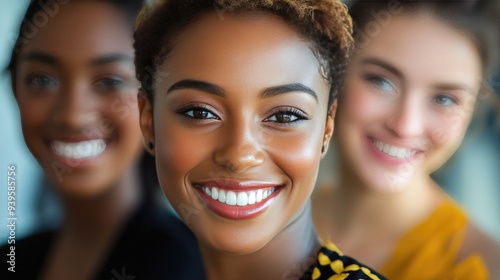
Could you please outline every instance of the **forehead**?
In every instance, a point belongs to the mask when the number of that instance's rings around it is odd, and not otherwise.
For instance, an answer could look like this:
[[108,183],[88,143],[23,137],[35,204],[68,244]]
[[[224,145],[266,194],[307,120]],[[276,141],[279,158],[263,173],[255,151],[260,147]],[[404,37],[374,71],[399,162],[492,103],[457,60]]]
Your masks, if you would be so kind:
[[367,46],[358,50],[356,59],[369,56],[381,58],[395,66],[407,75],[428,80],[446,81],[450,79],[454,80],[460,80],[474,86],[481,75],[481,60],[477,49],[473,42],[466,34],[446,23],[424,14],[409,14],[394,17],[386,27],[381,28],[379,33],[371,37]]
[[23,31],[22,37],[27,39],[27,43],[21,46],[21,52],[36,51],[46,52],[52,54],[57,54],[62,57],[75,58],[85,53],[89,56],[97,55],[101,53],[110,52],[118,50],[125,50],[133,52],[132,43],[132,28],[118,8],[105,2],[93,1],[72,1],[63,5],[59,5],[59,11],[52,16],[46,13],[42,10],[36,13],[34,19],[29,21]]
[[301,82],[309,85],[317,81],[320,75],[319,68],[319,63],[312,51],[309,43],[299,36],[296,31],[280,19],[271,14],[263,13],[249,15],[233,14],[224,14],[224,18],[219,18],[216,13],[210,13],[205,15],[188,27],[175,39],[174,46],[159,70],[168,72],[170,79],[198,79],[214,82],[226,88],[251,91],[258,88],[294,82]]

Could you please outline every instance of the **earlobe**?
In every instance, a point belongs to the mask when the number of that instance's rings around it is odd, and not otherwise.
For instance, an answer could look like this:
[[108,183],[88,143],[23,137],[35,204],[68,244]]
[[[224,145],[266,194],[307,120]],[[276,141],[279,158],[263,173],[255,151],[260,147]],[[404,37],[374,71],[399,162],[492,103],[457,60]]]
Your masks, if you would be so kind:
[[322,149],[321,150],[321,156],[324,157],[327,153],[330,141],[333,135],[334,129],[334,120],[337,109],[337,99],[335,99],[330,106],[328,111],[326,123],[324,136]]
[[153,116],[152,105],[151,103],[142,90],[139,90],[137,98],[138,98],[139,116],[140,120],[140,126],[143,136],[144,144],[146,149],[151,155],[155,156],[154,133]]

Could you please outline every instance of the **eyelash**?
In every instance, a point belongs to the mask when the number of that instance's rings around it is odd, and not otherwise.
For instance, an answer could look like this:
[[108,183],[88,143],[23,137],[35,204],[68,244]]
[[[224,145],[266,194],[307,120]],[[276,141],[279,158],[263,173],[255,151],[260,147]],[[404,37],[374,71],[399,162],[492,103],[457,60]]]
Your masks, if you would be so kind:
[[[202,105],[190,105],[175,111],[177,113],[186,118],[193,121],[204,122],[202,121],[217,119],[215,120],[220,120],[220,116],[219,118],[211,109],[206,106]],[[205,118],[200,118],[195,116],[195,111],[207,113],[213,115],[213,117]],[[189,112],[193,110],[193,115],[188,115],[188,111]]]
[[[365,74],[364,79],[379,89],[386,92],[389,91],[396,91],[394,86],[390,81],[390,80],[384,77],[377,75],[366,75]],[[390,90],[386,89],[383,89],[381,85],[379,84],[383,83],[383,82],[388,84],[391,88]]]
[[[280,126],[291,126],[297,124],[302,121],[310,119],[305,113],[295,108],[282,108],[278,110],[264,120],[264,122],[268,122],[273,123]],[[203,122],[209,120],[220,120],[220,117],[216,114],[209,108],[203,105],[192,105],[176,110],[176,114],[177,113],[186,118],[192,121]],[[282,115],[289,115],[294,120],[288,121],[279,121],[276,116],[281,114]],[[195,117],[195,111],[202,112],[207,115],[209,114],[214,117]],[[277,120],[270,120],[274,117]],[[192,114],[188,114],[189,112],[193,112]]]
[[[282,108],[280,109],[264,120],[264,122],[272,122],[280,126],[285,126],[285,127],[294,125],[299,123],[305,120],[309,120],[309,119],[305,113],[295,108],[291,107],[289,108]],[[276,121],[272,120],[269,120],[273,117],[277,118],[275,117],[280,114],[283,115],[292,115],[290,116],[297,118],[291,121],[281,122],[276,119]]]
[[[439,94],[433,97],[433,101],[439,106],[445,107],[449,107],[454,105],[458,105],[459,104],[459,100],[456,98],[452,96],[445,94]],[[438,98],[447,98],[452,103],[447,105],[439,104],[437,101]]]
[[[57,81],[48,75],[42,74],[36,74],[38,75],[29,76],[26,80],[26,84],[31,87],[41,88],[45,88],[57,86]],[[40,79],[48,79],[50,84],[51,85],[42,84],[40,83]]]
[[124,80],[118,77],[106,77],[108,78],[103,78],[97,81],[97,85],[102,88],[112,90],[116,89],[120,89],[124,87],[126,85],[125,84]]

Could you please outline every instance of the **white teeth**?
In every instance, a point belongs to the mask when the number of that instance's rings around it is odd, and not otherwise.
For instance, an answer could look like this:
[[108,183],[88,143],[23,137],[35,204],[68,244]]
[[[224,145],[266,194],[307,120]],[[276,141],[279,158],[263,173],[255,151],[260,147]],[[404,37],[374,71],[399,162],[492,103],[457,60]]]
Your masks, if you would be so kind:
[[258,202],[262,201],[263,197],[263,191],[264,190],[260,189],[258,191],[257,189],[256,198],[256,202]]
[[219,193],[216,188],[212,188],[212,190],[211,195],[212,199],[217,200],[219,195]]
[[93,140],[85,141],[73,143],[69,143],[57,141],[51,141],[51,147],[54,153],[58,154],[57,155],[73,159],[80,159],[85,158],[94,157],[102,153],[106,148],[106,142],[102,139],[97,139]]
[[248,197],[248,204],[251,205],[256,203],[256,192],[253,191],[252,193],[251,191]]
[[252,191],[244,192],[227,191],[213,187],[208,187],[202,186],[201,188],[207,195],[213,199],[225,204],[233,206],[235,205],[239,206],[243,206],[252,205],[261,201],[267,198],[275,192],[275,188],[267,189],[266,190],[260,189]]
[[239,192],[237,196],[237,205],[240,206],[246,206],[248,203],[248,197],[247,193],[243,192]]
[[226,204],[231,205],[236,205],[237,200],[236,193],[232,191],[228,191],[227,193],[226,200]]
[[218,196],[218,201],[222,203],[225,203],[226,201],[226,194],[224,190],[220,190]]
[[207,195],[211,195],[210,189],[206,187],[203,188],[203,189]]
[[378,140],[374,140],[373,142],[376,147],[381,151],[386,154],[392,157],[403,159],[411,157],[415,155],[417,150],[413,150],[395,146],[390,145],[382,142]]

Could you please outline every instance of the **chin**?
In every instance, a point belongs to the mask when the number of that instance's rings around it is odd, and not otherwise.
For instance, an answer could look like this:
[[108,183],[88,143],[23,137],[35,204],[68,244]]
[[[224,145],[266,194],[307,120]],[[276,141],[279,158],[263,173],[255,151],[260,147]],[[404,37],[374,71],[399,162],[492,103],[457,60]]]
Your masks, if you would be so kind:
[[264,247],[268,242],[260,240],[250,240],[246,238],[239,238],[236,240],[227,237],[221,240],[214,240],[208,243],[210,247],[214,250],[224,254],[233,255],[246,255],[254,253],[258,251]]
[[383,194],[394,194],[402,192],[407,189],[408,185],[412,182],[412,178],[407,175],[396,172],[385,171],[387,172],[382,172],[377,175],[373,179],[365,180],[367,186],[374,191]]
[[[85,180],[77,178],[71,178],[67,177],[61,182],[56,181],[54,184],[54,189],[62,195],[67,197],[84,198],[90,198],[98,196],[105,192],[106,188],[102,187],[107,184],[98,183],[93,180]],[[53,183],[55,178],[51,178]]]

